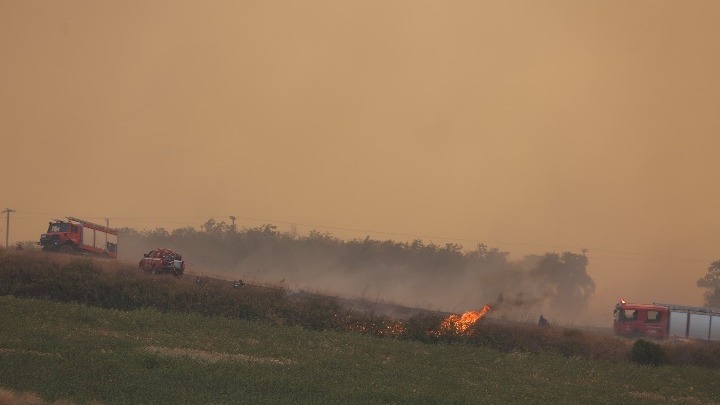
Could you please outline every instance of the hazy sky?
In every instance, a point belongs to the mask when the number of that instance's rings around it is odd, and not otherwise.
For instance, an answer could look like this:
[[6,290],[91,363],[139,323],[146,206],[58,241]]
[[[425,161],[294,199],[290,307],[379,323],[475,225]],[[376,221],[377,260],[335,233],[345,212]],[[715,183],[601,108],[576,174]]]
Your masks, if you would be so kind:
[[[718,187],[720,134],[720,2],[647,0],[549,1],[288,0],[228,1],[46,1],[0,0],[0,208],[12,207],[10,242],[37,239],[49,220],[70,215],[137,228],[198,226],[210,217],[229,222],[228,215],[239,216],[238,226],[296,223],[301,234],[314,227],[346,238],[370,236],[401,240],[420,234],[426,242],[456,242],[470,248],[481,241],[518,255],[589,248],[590,273],[598,285],[598,299],[606,308],[622,296],[634,300],[701,304],[701,292],[694,283],[720,255],[720,191]],[[0,227],[5,242],[5,218]]]

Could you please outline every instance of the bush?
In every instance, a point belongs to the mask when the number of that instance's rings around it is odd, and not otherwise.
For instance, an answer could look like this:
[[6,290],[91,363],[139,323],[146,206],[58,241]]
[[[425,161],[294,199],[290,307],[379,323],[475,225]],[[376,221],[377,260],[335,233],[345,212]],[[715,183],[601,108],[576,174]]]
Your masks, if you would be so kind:
[[647,365],[658,366],[665,363],[665,353],[660,345],[643,339],[639,339],[633,344],[630,355],[632,361],[640,364]]
[[720,342],[716,341],[679,341],[671,342],[663,346],[666,357],[667,364],[680,365],[694,365],[712,368],[720,368]]

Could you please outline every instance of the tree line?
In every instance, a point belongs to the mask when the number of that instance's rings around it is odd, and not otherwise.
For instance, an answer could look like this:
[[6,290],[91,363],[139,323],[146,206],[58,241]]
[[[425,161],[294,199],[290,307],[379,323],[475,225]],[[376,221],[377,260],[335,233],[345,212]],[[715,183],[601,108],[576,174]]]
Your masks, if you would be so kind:
[[362,239],[342,240],[330,234],[313,230],[306,235],[280,231],[272,224],[240,229],[224,222],[210,219],[198,229],[187,227],[168,231],[163,228],[139,231],[131,228],[121,228],[119,234],[121,259],[134,259],[155,247],[173,248],[183,255],[190,269],[199,269],[257,280],[287,283],[289,287],[295,286],[375,299],[382,299],[440,309],[478,308],[490,302],[497,310],[514,308],[536,311],[547,310],[562,313],[582,310],[595,290],[595,283],[587,272],[588,259],[585,255],[568,252],[526,256],[518,260],[510,260],[509,253],[480,243],[468,252],[462,245],[451,243],[442,244],[426,243],[419,239],[407,242],[373,239],[368,236]]

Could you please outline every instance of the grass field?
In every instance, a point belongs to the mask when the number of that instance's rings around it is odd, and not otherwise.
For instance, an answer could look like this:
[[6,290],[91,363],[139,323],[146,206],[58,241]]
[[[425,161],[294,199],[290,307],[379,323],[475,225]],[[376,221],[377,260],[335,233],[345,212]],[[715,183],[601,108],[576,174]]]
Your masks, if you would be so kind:
[[77,304],[0,296],[0,403],[198,404],[202,403],[293,404],[495,404],[518,403],[711,404],[720,400],[720,370],[688,366],[643,367],[629,362],[587,360],[559,355],[507,352],[461,344],[431,344],[343,332],[314,331],[295,326],[274,325],[270,323],[144,309],[129,311],[111,310]]

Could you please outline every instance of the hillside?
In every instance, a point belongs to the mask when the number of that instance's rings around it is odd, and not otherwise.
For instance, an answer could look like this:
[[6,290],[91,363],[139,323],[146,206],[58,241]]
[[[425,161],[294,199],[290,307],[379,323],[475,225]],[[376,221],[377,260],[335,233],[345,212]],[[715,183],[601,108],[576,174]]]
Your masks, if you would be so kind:
[[698,367],[647,367],[624,362],[590,360],[551,354],[530,354],[518,351],[502,352],[491,348],[462,345],[439,345],[331,331],[316,331],[261,322],[175,313],[164,313],[154,309],[120,311],[46,301],[0,297],[0,322],[5,326],[0,337],[0,384],[6,398],[20,398],[32,394],[46,402],[119,404],[136,403],[176,404],[181,403],[315,404],[334,403],[354,404],[425,403],[535,403],[714,404],[720,388],[717,371]]
[[[331,234],[312,231],[305,235],[283,232],[270,224],[254,228],[238,228],[210,219],[200,229],[184,228],[171,230],[159,229],[140,231],[124,228],[119,231],[120,259],[135,262],[146,252],[155,247],[167,247],[183,253],[189,269],[197,273],[211,273],[255,283],[281,284],[288,289],[337,294],[345,297],[392,301],[410,307],[459,312],[478,309],[489,303],[498,313],[517,319],[537,319],[540,313],[550,314],[554,322],[588,324],[587,305],[595,290],[595,284],[587,271],[589,257],[571,252],[549,252],[512,259],[509,253],[483,244],[466,248],[459,244],[449,243],[442,245],[415,240],[411,242],[366,238],[349,240],[339,239]],[[604,325],[607,321],[604,315],[599,324]]]
[[0,252],[0,353],[0,401],[21,402],[35,394],[44,401],[66,400],[72,403],[505,403],[569,403],[711,403],[720,391],[718,364],[720,345],[700,343],[663,343],[666,365],[658,367],[640,366],[629,361],[632,341],[575,329],[509,323],[494,319],[492,312],[465,330],[443,328],[447,314],[417,312],[398,318],[349,308],[333,297],[292,293],[279,287],[255,286],[235,290],[228,281],[194,278],[154,277],[119,263],[31,253]]

